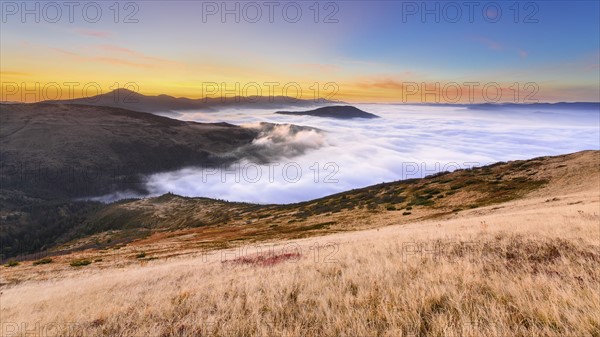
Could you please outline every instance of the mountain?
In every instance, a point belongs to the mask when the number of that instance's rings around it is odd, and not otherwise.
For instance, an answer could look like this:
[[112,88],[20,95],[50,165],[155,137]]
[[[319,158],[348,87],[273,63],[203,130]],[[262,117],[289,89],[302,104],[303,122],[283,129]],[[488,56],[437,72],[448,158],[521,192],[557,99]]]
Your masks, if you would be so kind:
[[165,95],[151,96],[144,95],[127,89],[117,89],[111,92],[90,97],[67,100],[58,100],[46,101],[42,103],[65,104],[72,104],[114,107],[137,111],[154,113],[163,112],[192,110],[215,111],[225,108],[270,108],[274,109],[288,107],[310,107],[334,102],[322,99],[318,100],[305,100],[282,96],[265,97],[263,96],[255,96],[243,97],[239,96],[223,98],[216,98],[210,97],[197,99],[193,99],[182,97],[177,98],[172,96]]
[[141,190],[142,175],[179,169],[188,166],[216,166],[230,163],[247,154],[239,150],[251,145],[253,139],[258,136],[260,130],[240,127],[225,123],[207,124],[181,121],[142,112],[138,112],[111,107],[38,103],[34,104],[2,105],[0,133],[0,157],[2,161],[0,180],[3,189],[16,189],[37,196],[50,194],[55,197],[77,197],[98,195],[124,189]]
[[305,115],[319,117],[323,117],[341,119],[363,118],[370,119],[375,118],[379,118],[379,116],[366,112],[357,108],[353,106],[328,106],[306,111],[280,111],[276,112],[277,114],[292,115]]
[[[250,127],[241,127],[225,123],[199,123],[176,120],[147,113],[109,107],[69,104],[36,103],[32,104],[1,104],[0,110],[0,255],[7,256],[44,249],[49,244],[68,233],[79,233],[76,229],[90,214],[103,207],[101,203],[81,199],[117,193],[123,196],[147,193],[145,184],[147,175],[195,166],[205,168],[227,166],[234,162],[245,159],[259,164],[311,150],[302,144],[288,145],[287,138],[308,129],[321,132],[316,129],[293,125],[278,125],[263,123]],[[272,133],[278,134],[267,145],[255,144],[254,139],[268,137]]]

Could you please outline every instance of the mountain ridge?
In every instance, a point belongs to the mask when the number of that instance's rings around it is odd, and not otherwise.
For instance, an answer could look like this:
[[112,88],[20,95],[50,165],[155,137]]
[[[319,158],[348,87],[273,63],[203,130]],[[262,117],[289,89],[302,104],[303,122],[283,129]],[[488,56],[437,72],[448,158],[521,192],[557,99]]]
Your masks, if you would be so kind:
[[193,110],[216,111],[223,108],[280,108],[292,106],[302,107],[316,106],[335,102],[326,99],[310,100],[306,100],[284,96],[246,96],[193,98],[181,97],[176,97],[164,94],[154,95],[146,95],[124,88],[120,88],[109,92],[89,97],[63,100],[47,100],[38,103],[65,104],[75,104],[95,106],[102,106],[122,108],[130,110],[152,113]]

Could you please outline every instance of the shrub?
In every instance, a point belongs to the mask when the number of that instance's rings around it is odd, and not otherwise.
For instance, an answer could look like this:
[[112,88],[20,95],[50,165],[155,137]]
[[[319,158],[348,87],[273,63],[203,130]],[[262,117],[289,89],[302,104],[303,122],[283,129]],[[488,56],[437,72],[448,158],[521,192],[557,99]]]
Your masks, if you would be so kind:
[[435,195],[441,193],[441,191],[437,189],[431,188],[423,190],[423,193],[430,195]]
[[412,205],[423,206],[430,206],[434,204],[434,203],[431,199],[430,201],[431,195],[426,195],[424,196],[418,195],[416,196],[415,196],[412,202]]
[[146,253],[145,252],[141,252],[137,254],[136,257],[137,259],[141,259],[146,257]]
[[53,260],[51,258],[44,258],[33,262],[33,266],[34,265],[48,264],[51,263]]
[[6,265],[6,267],[14,267],[19,265],[19,262],[18,262],[14,260],[10,260]]
[[73,267],[77,267],[84,266],[88,265],[92,263],[90,260],[85,259],[81,259],[79,260],[75,260],[70,263],[71,266]]
[[220,261],[223,263],[238,265],[247,265],[269,267],[290,260],[291,263],[298,261],[301,256],[301,253],[293,252],[295,253],[271,254],[262,254],[251,256],[245,256],[230,260]]
[[388,205],[386,209],[389,211],[395,211],[396,209],[396,207],[392,205],[389,206]]
[[409,215],[412,213],[410,212],[403,212],[402,215],[407,216],[405,215]]

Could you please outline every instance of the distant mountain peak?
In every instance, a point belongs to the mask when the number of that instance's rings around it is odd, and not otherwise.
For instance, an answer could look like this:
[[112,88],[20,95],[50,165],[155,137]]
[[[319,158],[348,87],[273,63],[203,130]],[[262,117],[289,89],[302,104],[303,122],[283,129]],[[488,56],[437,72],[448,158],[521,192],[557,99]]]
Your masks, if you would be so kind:
[[129,88],[118,88],[106,93],[109,94],[115,93],[124,94],[134,94],[142,96],[146,96],[136,91],[128,89]]

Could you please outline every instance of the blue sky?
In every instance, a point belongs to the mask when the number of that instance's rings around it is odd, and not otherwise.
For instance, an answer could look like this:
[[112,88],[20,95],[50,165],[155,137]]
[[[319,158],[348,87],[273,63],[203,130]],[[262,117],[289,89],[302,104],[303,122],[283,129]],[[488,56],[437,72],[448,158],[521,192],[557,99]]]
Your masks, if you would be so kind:
[[[213,15],[206,14],[213,4],[220,6],[222,2],[180,1],[135,1],[126,9],[127,2],[120,2],[118,23],[115,23],[113,2],[98,2],[103,14],[95,23],[85,21],[80,7],[74,10],[74,22],[69,22],[66,7],[59,1],[63,15],[58,22],[49,22],[43,18],[55,16],[49,1],[39,2],[42,22],[36,23],[32,14],[21,19],[20,7],[15,14],[10,1],[3,1],[1,31],[2,82],[20,83],[77,81],[82,82],[96,81],[107,88],[114,82],[136,82],[143,93],[198,97],[204,82],[242,83],[275,81],[281,83],[296,82],[306,89],[313,83],[336,82],[339,86],[338,98],[346,100],[398,102],[403,83],[412,82],[426,84],[476,81],[481,83],[498,82],[504,88],[517,81],[520,86],[533,81],[539,85],[538,99],[546,101],[599,101],[600,9],[598,1],[519,1],[475,2],[473,21],[469,19],[466,2],[348,1],[318,2],[319,14],[315,23],[315,1],[275,2],[273,22],[269,22],[266,2],[256,2],[263,14],[256,24],[247,21],[254,15],[252,3],[227,1],[228,9],[239,5],[240,23],[230,14],[221,20],[221,8]],[[440,23],[431,14],[421,19],[422,6],[432,9],[438,4],[440,11]],[[302,8],[302,14],[296,23],[288,22],[295,14],[295,7]],[[135,10],[136,23],[124,23],[125,16]],[[455,5],[462,10],[462,15],[453,23]],[[326,16],[334,12],[336,22],[324,23]],[[497,5],[502,13],[495,23],[487,21],[495,18]],[[530,19],[538,22],[524,22],[531,13]],[[288,8],[288,18],[281,10]]]

